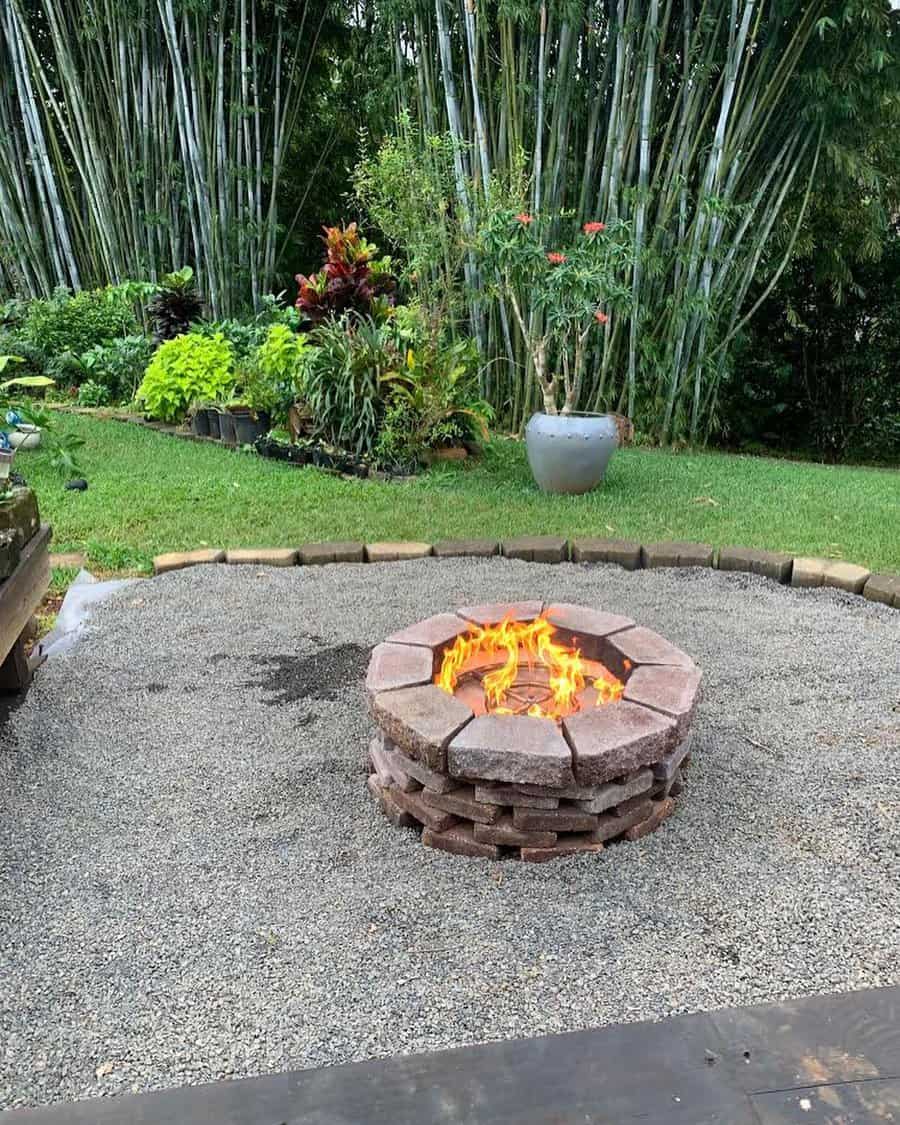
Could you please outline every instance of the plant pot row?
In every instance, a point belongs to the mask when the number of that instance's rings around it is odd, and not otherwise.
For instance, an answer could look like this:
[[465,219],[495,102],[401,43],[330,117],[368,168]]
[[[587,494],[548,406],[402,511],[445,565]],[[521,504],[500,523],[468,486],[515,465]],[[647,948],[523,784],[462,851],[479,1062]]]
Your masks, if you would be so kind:
[[306,439],[293,444],[262,436],[254,444],[260,456],[289,462],[296,465],[308,465],[364,478],[369,476],[371,469],[368,462],[348,451]]
[[248,408],[237,407],[228,409],[208,408],[198,408],[191,417],[191,429],[195,435],[219,440],[228,445],[252,445],[269,432],[271,422],[268,414],[263,411],[255,412]]

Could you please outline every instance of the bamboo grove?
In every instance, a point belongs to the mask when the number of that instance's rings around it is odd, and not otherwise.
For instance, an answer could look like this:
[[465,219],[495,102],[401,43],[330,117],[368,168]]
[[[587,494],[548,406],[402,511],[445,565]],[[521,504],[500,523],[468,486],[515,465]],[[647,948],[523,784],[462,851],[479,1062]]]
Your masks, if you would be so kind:
[[[835,4],[783,0],[576,0],[560,5],[435,0],[392,11],[399,69],[411,58],[416,81],[407,101],[398,82],[400,109],[408,105],[424,131],[447,129],[460,146],[459,204],[466,212],[483,206],[489,178],[513,176],[523,154],[530,177],[528,205],[535,212],[569,210],[575,223],[616,218],[630,222],[634,241],[630,310],[611,320],[595,353],[583,409],[622,409],[662,440],[703,435],[715,414],[718,390],[727,371],[730,344],[789,260],[826,146],[831,146],[822,85],[828,75],[827,33],[835,26]],[[518,355],[516,364],[495,365],[489,396],[519,429],[536,403],[523,380],[525,358]],[[486,352],[501,356],[508,346],[502,308],[488,309]],[[873,58],[891,20],[885,5],[871,5],[867,18]]]
[[277,210],[285,158],[297,127],[310,60],[323,17],[299,2],[288,21],[283,9],[254,0],[186,4],[157,0],[1,0],[0,13],[0,268],[9,288],[44,295],[60,284],[76,288],[134,279],[153,279],[184,263],[193,265],[215,316],[231,314],[272,288],[284,218]]
[[[581,403],[585,410],[623,410],[658,440],[699,439],[711,428],[736,338],[776,284],[801,235],[810,199],[836,170],[853,177],[840,138],[858,125],[858,100],[878,100],[896,72],[897,20],[883,0],[404,0],[349,0],[327,14],[340,22],[344,56],[333,56],[334,86],[380,87],[359,97],[358,125],[376,146],[397,119],[414,137],[424,163],[435,138],[448,143],[450,210],[470,244],[496,192],[519,192],[523,206],[539,215],[563,215],[572,228],[590,220],[626,222],[633,246],[626,280],[628,302],[594,337]],[[0,23],[0,287],[34,294],[158,274],[181,264],[193,264],[216,316],[252,306],[296,271],[280,255],[295,218],[282,205],[285,166],[296,157],[309,66],[326,12],[304,0],[2,0]],[[518,430],[537,404],[525,352],[510,329],[510,315],[469,248],[452,263],[467,314],[464,328],[478,339],[484,361],[484,391],[504,424]],[[302,153],[305,175],[313,179],[328,153]],[[323,221],[333,221],[349,206],[345,197]]]

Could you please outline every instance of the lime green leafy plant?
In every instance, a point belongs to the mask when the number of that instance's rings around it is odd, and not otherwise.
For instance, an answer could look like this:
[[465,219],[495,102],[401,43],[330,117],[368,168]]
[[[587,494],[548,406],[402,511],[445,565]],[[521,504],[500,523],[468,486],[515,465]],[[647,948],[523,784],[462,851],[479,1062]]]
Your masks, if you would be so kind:
[[235,381],[235,366],[233,349],[220,333],[208,338],[193,334],[187,334],[163,343],[155,354],[148,367],[138,390],[137,399],[152,417],[167,422],[175,422],[182,418],[193,403],[223,401],[229,398]]
[[285,421],[289,408],[302,396],[305,387],[307,368],[316,350],[309,342],[306,334],[299,334],[286,324],[277,323],[270,326],[263,341],[250,358],[242,365],[238,380],[246,402],[254,411],[267,411],[277,421]]

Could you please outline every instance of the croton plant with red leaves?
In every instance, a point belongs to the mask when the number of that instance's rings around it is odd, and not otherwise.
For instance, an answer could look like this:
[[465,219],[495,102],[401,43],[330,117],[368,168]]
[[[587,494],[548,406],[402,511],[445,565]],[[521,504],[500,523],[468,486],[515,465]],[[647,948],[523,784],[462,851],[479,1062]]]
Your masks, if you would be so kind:
[[376,317],[387,308],[396,304],[398,287],[397,279],[391,271],[391,261],[389,257],[377,258],[378,249],[361,235],[355,222],[346,226],[324,227],[323,241],[326,247],[326,256],[323,268],[313,275],[296,275],[299,290],[296,307],[306,320],[315,324],[332,317],[337,318],[349,313]]

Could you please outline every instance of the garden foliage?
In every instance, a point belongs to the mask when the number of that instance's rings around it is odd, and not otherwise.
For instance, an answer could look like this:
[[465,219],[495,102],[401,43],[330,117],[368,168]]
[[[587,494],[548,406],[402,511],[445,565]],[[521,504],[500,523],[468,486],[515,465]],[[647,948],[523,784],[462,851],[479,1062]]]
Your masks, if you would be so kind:
[[230,344],[219,334],[209,338],[194,334],[187,334],[166,342],[159,347],[147,369],[137,394],[138,399],[152,416],[167,422],[181,421],[190,406],[196,403],[210,404],[227,399],[233,387],[235,378],[234,354]]
[[147,313],[157,341],[170,340],[189,331],[192,323],[200,319],[203,311],[203,301],[197,289],[192,267],[185,267],[164,276],[147,307]]
[[377,258],[378,248],[361,236],[355,222],[348,226],[325,228],[326,257],[322,270],[308,277],[298,273],[296,279],[299,289],[296,307],[302,317],[314,324],[350,313],[381,318],[389,307],[396,303],[397,281],[393,274],[390,258]]
[[311,337],[316,346],[308,367],[303,397],[314,417],[316,429],[326,440],[365,457],[410,463],[418,460],[427,449],[440,445],[476,445],[486,437],[491,408],[481,400],[478,388],[480,359],[473,341],[450,342],[443,338],[437,325],[429,324],[419,308],[398,308],[380,324],[366,318],[332,319],[321,326]]
[[20,330],[24,340],[47,359],[66,353],[78,355],[115,338],[134,334],[138,329],[133,304],[127,293],[118,287],[111,286],[107,288],[74,293],[59,287],[51,298],[30,301]]
[[302,399],[306,384],[306,372],[317,349],[309,344],[307,337],[285,324],[276,323],[269,326],[261,343],[239,366],[238,383],[242,400],[255,411],[268,413],[276,426],[284,426],[290,407]]

